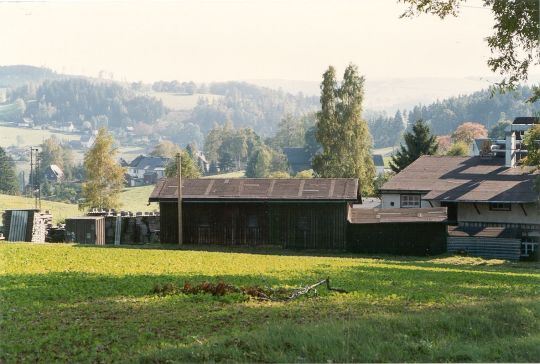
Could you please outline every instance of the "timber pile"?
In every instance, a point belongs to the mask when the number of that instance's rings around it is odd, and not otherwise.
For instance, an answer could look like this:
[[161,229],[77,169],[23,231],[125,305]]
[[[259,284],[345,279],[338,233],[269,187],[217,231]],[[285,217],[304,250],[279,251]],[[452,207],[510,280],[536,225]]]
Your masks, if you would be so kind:
[[447,220],[447,207],[438,207],[436,208],[375,208],[371,209],[357,208],[353,208],[349,209],[348,221],[353,224],[391,223],[408,222],[443,222]]
[[46,242],[57,243],[64,242],[65,240],[65,232],[66,234],[65,224],[60,224],[56,226],[52,226],[48,228],[48,232],[46,238]]
[[46,213],[37,212],[33,214],[31,242],[45,242],[46,240],[47,232],[48,228],[52,226],[52,215],[49,210],[44,212]]
[[345,289],[331,287],[330,282],[330,277],[318,282],[292,291],[283,289],[262,288],[258,286],[240,287],[230,284],[222,282],[215,284],[208,282],[204,282],[198,285],[194,285],[186,281],[182,287],[178,287],[175,283],[167,283],[163,285],[158,284],[154,286],[153,293],[161,295],[180,294],[178,293],[189,294],[211,294],[214,296],[222,296],[233,293],[239,293],[263,301],[286,302],[290,301],[311,293],[317,294],[317,287],[324,285],[328,291],[333,291],[341,293],[349,293]]
[[160,217],[159,212],[135,212],[108,210],[103,210],[93,209],[86,214],[89,216],[105,216],[105,240],[106,244],[134,244],[155,243],[159,242]]
[[43,212],[38,209],[28,209],[24,210],[5,210],[3,217],[3,224],[6,235],[6,240],[11,241],[40,242],[45,242],[46,240],[48,230],[52,225],[52,214],[47,210]]

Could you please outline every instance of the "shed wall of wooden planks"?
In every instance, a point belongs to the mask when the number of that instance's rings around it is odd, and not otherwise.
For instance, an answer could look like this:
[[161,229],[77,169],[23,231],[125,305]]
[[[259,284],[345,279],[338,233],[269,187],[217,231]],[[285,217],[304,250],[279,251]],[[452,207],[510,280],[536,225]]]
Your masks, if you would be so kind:
[[[232,245],[237,244],[256,245],[267,244],[280,245],[287,248],[304,249],[345,249],[347,202],[304,201],[300,202],[258,201],[234,202],[207,202],[190,201],[183,203],[183,218],[184,234],[183,239],[185,244],[223,244]],[[177,243],[177,202],[160,202],[161,223],[161,243]]]

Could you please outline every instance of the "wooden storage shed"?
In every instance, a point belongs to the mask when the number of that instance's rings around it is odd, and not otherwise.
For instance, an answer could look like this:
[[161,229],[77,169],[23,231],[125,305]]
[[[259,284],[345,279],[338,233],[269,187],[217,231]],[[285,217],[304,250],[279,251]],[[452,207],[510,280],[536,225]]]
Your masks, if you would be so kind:
[[[345,249],[347,214],[350,204],[358,201],[358,180],[353,178],[333,179],[184,179],[182,189],[183,241],[187,244],[276,244],[287,248],[318,249]],[[168,178],[160,181],[156,186],[148,201],[160,203],[160,237],[162,243],[178,243],[178,205],[177,178]]]
[[347,250],[355,253],[376,254],[413,255],[419,256],[440,254],[446,252],[447,234],[447,208],[390,208],[386,209],[376,208],[369,209],[357,208],[349,210],[347,233]]
[[65,236],[67,242],[72,242],[82,244],[88,244],[105,245],[105,218],[102,216],[86,216],[82,217],[66,218],[66,231]]

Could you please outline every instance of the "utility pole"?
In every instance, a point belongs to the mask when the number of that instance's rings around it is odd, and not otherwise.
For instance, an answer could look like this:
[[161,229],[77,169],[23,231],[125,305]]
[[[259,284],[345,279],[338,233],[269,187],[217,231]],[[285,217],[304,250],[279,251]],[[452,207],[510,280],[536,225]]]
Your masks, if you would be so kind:
[[182,214],[182,186],[181,163],[181,155],[179,152],[176,156],[177,172],[178,195],[178,243],[181,247],[183,244],[183,237]]
[[[37,189],[36,204],[35,208],[41,210],[41,188],[40,181],[39,177],[35,180],[37,180]],[[40,166],[40,161],[39,152],[37,148],[36,149],[36,175],[39,176],[40,170],[39,172]]]
[[33,169],[33,147],[30,147],[30,162],[31,160],[30,170],[29,183],[31,195],[29,196],[30,198],[33,194],[34,183],[33,180],[34,176]]
[[40,159],[39,158],[39,148],[30,147],[31,170],[30,171],[29,183],[31,192],[31,196],[35,199],[35,209],[41,209],[41,192],[39,176]]

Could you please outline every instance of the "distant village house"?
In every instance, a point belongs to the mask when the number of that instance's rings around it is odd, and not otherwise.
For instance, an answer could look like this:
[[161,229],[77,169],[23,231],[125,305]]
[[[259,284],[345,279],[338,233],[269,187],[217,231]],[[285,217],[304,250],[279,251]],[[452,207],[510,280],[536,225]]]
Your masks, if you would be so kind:
[[165,176],[165,168],[169,161],[168,158],[161,157],[147,156],[140,155],[127,165],[126,182],[130,187],[137,186],[155,184],[159,180]]

